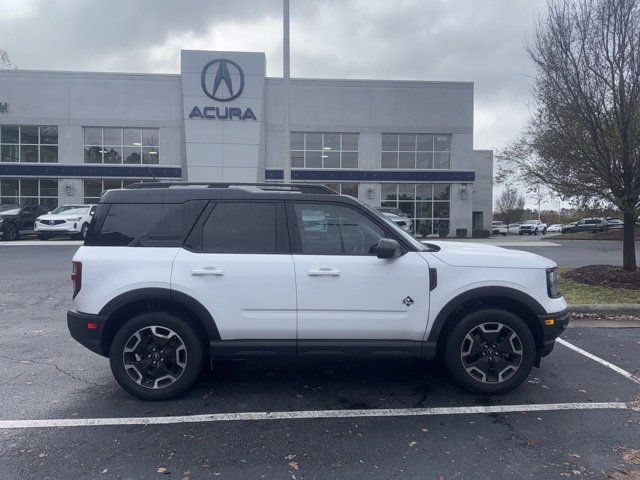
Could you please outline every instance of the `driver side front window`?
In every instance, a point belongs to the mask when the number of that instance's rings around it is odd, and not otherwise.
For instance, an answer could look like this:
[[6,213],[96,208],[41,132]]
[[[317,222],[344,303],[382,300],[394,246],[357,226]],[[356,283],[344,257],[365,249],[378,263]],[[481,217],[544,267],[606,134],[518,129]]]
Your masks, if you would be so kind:
[[328,255],[375,255],[377,245],[380,239],[386,237],[383,229],[356,210],[346,206],[329,204],[301,204],[295,204],[296,217],[303,254]]

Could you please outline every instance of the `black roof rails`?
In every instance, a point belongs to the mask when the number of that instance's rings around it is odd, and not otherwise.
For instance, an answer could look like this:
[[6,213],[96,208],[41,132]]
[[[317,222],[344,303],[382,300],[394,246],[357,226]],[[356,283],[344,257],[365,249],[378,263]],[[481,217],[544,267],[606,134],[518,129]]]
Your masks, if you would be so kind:
[[294,184],[274,183],[253,183],[231,182],[158,182],[150,181],[148,182],[139,182],[130,184],[125,187],[127,189],[164,188],[168,188],[174,186],[201,186],[204,188],[218,188],[243,187],[258,187],[265,191],[297,191],[301,193],[314,194],[329,194],[338,195],[338,193],[332,189],[323,185],[315,184],[298,183]]

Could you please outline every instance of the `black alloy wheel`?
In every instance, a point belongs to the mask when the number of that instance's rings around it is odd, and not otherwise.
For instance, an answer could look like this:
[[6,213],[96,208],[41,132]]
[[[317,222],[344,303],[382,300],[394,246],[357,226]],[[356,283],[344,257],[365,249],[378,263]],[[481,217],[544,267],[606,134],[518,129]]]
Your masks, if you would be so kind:
[[498,394],[508,392],[522,383],[530,373],[537,353],[533,334],[523,319],[511,312],[497,308],[486,308],[468,314],[453,327],[445,340],[444,349],[444,359],[451,374],[462,387],[475,393],[488,394]]
[[110,351],[110,364],[114,376],[123,389],[136,397],[147,400],[164,400],[177,397],[193,385],[201,371],[204,362],[203,343],[188,322],[172,314],[164,312],[147,312],[134,317],[123,325],[115,335]]

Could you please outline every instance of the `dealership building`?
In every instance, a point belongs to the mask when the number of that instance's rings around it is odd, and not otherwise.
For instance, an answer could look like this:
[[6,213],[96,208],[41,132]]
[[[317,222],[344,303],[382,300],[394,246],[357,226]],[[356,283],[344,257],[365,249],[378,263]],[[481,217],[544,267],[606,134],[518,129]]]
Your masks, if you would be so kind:
[[[142,180],[185,180],[193,182],[279,182],[284,176],[283,78],[267,77],[265,53],[243,52],[181,51],[181,74],[137,74],[9,70],[0,70],[0,198],[2,203],[39,203],[51,207],[64,204],[97,202],[102,191]],[[415,220],[416,234],[437,234],[441,230],[488,228],[492,218],[493,151],[473,149],[474,86],[471,82],[291,79],[289,92],[292,182],[322,183],[373,206],[399,207]]]

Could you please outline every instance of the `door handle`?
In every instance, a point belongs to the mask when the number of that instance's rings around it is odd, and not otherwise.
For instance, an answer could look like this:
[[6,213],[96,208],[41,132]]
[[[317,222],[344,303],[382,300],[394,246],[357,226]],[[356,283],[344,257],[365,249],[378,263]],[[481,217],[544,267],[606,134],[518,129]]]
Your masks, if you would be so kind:
[[225,271],[222,269],[217,268],[213,267],[205,267],[201,269],[194,269],[191,271],[191,275],[194,276],[220,276],[224,275]]
[[321,268],[317,269],[312,269],[308,270],[308,275],[311,276],[330,276],[335,277],[340,276],[340,271],[329,268]]

